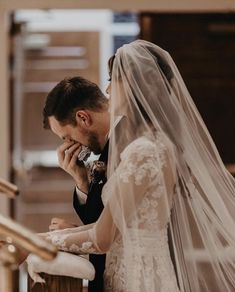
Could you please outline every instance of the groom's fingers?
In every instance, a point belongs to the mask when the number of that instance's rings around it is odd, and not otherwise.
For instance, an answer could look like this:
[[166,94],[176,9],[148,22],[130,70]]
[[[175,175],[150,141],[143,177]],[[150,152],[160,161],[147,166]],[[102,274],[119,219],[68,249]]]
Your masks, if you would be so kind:
[[52,218],[51,223],[49,227],[50,232],[51,231],[63,229],[75,227],[78,225],[76,224],[71,222],[64,219],[58,218]]
[[76,150],[81,148],[81,144],[77,143],[76,143],[65,150],[64,165],[64,167],[68,167],[68,166],[70,163],[75,151],[76,151]]
[[49,225],[49,231],[59,230],[58,229],[58,224],[53,224]]
[[66,149],[67,149],[73,145],[75,143],[72,141],[67,141],[65,142],[57,148],[57,153],[58,159],[60,166],[63,162],[65,157],[65,153]]
[[74,224],[68,224],[62,223],[60,224],[54,224],[49,226],[49,231],[64,230],[62,229],[73,228],[77,226]]
[[74,152],[72,157],[71,158],[70,164],[71,163],[73,165],[77,165],[78,156],[81,151],[82,147],[81,149],[81,144]]
[[58,224],[63,220],[60,218],[54,217],[56,218],[52,218],[51,220],[51,224],[49,226],[49,230],[51,231],[59,229],[58,228]]
[[51,224],[57,224],[63,220],[62,218],[54,217],[51,219]]

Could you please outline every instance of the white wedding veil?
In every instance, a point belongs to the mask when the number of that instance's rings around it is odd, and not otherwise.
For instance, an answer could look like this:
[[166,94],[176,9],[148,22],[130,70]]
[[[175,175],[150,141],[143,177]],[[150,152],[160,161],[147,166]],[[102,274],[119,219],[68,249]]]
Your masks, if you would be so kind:
[[[121,234],[124,248],[125,261],[128,268],[132,246],[140,246],[134,257],[142,257],[141,248],[143,239],[137,219],[136,228],[129,228],[129,220],[136,215],[139,206],[143,201],[145,192],[151,184],[151,179],[146,179],[144,191],[141,186],[136,189],[130,184],[126,185],[125,194],[118,186],[119,177],[115,176],[115,171],[118,167],[123,150],[134,141],[141,137],[145,137],[154,142],[160,135],[168,149],[166,168],[162,169],[157,165],[159,173],[158,180],[165,197],[165,203],[161,209],[156,205],[156,210],[158,218],[168,218],[168,237],[180,292],[223,291],[235,291],[235,186],[234,179],[224,166],[219,154],[174,62],[168,53],[156,45],[141,39],[119,48],[112,62],[111,75],[111,91],[110,106],[111,124],[114,124],[118,117],[122,117],[119,126],[112,130],[109,144],[108,177],[111,179],[104,188],[103,200],[108,202],[113,219]],[[130,287],[135,279],[135,271],[127,269],[126,285]],[[133,230],[137,230],[133,244]],[[141,173],[142,169],[136,169],[136,174]],[[117,180],[115,185],[112,180]],[[143,279],[148,278],[143,275]]]

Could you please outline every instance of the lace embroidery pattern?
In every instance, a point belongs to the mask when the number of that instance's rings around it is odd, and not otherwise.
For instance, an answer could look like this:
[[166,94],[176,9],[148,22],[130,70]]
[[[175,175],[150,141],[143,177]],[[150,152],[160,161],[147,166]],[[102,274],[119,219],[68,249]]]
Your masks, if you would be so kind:
[[163,196],[165,189],[162,183],[162,179],[160,169],[166,165],[166,154],[167,148],[163,142],[160,134],[154,143],[145,137],[141,137],[133,142],[125,149],[121,155],[121,159],[125,161],[120,172],[120,178],[124,183],[128,183],[131,178],[132,178],[137,186],[145,183],[150,180],[153,184],[144,195],[139,207],[138,212],[135,216],[135,223],[138,222],[138,226],[143,226],[149,230],[156,230],[161,226],[158,216],[158,208],[161,208],[162,206],[159,207],[159,201]]
[[[171,260],[168,244],[167,229],[170,214],[166,212],[161,212],[164,207],[164,197],[165,187],[159,174],[161,169],[166,163],[166,147],[160,136],[155,143],[143,137],[136,140],[127,147],[122,153],[121,158],[125,163],[120,171],[120,178],[124,183],[128,183],[132,178],[137,186],[146,182],[146,177],[155,182],[148,188],[139,205],[137,212],[128,223],[130,230],[129,235],[131,235],[131,229],[134,228],[133,233],[134,237],[131,240],[131,246],[124,256],[124,251],[121,238],[117,238],[108,254],[106,258],[105,285],[105,291],[109,292],[114,291],[118,292],[129,291],[168,292],[179,292],[173,266]],[[135,280],[127,284],[126,277],[127,276]],[[135,240],[135,234],[139,237]]]
[[142,137],[134,141],[129,145],[126,148],[121,155],[121,160],[125,162],[120,175],[121,180],[125,183],[128,183],[131,176],[134,176],[135,184],[140,186],[142,182],[143,184],[143,180],[147,175],[151,179],[155,178],[160,169],[165,163],[165,153],[166,147],[162,141],[160,135],[155,143],[151,141],[144,137]]
[[57,232],[50,232],[46,238],[48,240],[57,247],[62,250],[65,250],[66,248],[66,246],[65,241],[68,236],[67,234],[60,234]]
[[[131,291],[170,292],[179,292],[169,252],[167,238],[167,228],[159,232],[159,237],[157,238],[147,236],[143,236],[141,247],[137,246],[135,248],[135,240],[133,239],[132,245],[126,254],[129,259],[125,258],[124,251],[122,245],[121,240],[117,240],[110,251],[107,256],[105,277],[106,285],[106,291],[110,292],[115,291],[119,292],[126,291]],[[128,273],[128,277],[132,276],[133,282],[129,283],[127,288],[125,278]],[[152,282],[154,278],[156,282]],[[127,267],[125,263],[128,263]]]
[[76,245],[78,244],[73,243],[70,245],[67,244],[66,240],[69,236],[69,234],[64,234],[62,235],[51,232],[48,236],[47,239],[49,240],[56,246],[61,250],[72,253],[79,254],[96,253],[97,251],[92,242],[83,242],[81,246]]

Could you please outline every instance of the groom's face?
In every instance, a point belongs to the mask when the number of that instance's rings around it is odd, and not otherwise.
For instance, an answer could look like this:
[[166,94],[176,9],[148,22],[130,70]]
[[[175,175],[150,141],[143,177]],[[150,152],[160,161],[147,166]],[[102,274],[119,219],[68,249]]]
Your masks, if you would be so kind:
[[81,126],[77,123],[76,124],[76,125],[71,124],[61,125],[61,124],[54,116],[50,116],[49,119],[50,127],[53,133],[57,135],[60,138],[65,141],[73,141],[82,145],[87,146],[90,150],[96,154],[100,154],[102,150],[101,147],[99,143],[98,136],[96,133]]

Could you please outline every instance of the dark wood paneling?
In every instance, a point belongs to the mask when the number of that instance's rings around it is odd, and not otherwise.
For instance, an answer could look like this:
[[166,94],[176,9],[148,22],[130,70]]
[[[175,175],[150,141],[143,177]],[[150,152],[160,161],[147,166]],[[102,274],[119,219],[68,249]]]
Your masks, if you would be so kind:
[[222,158],[225,163],[235,163],[235,14],[231,13],[223,14],[164,14],[142,13],[140,17],[141,29],[140,37],[155,43],[168,51],[175,61],[189,90],[217,146]]
[[28,292],[73,292],[71,291],[81,292],[83,291],[82,284],[82,280],[80,279],[69,277],[60,276],[50,275],[44,273],[40,273],[41,277],[47,282],[45,284],[39,283],[34,283],[32,279],[28,276]]

